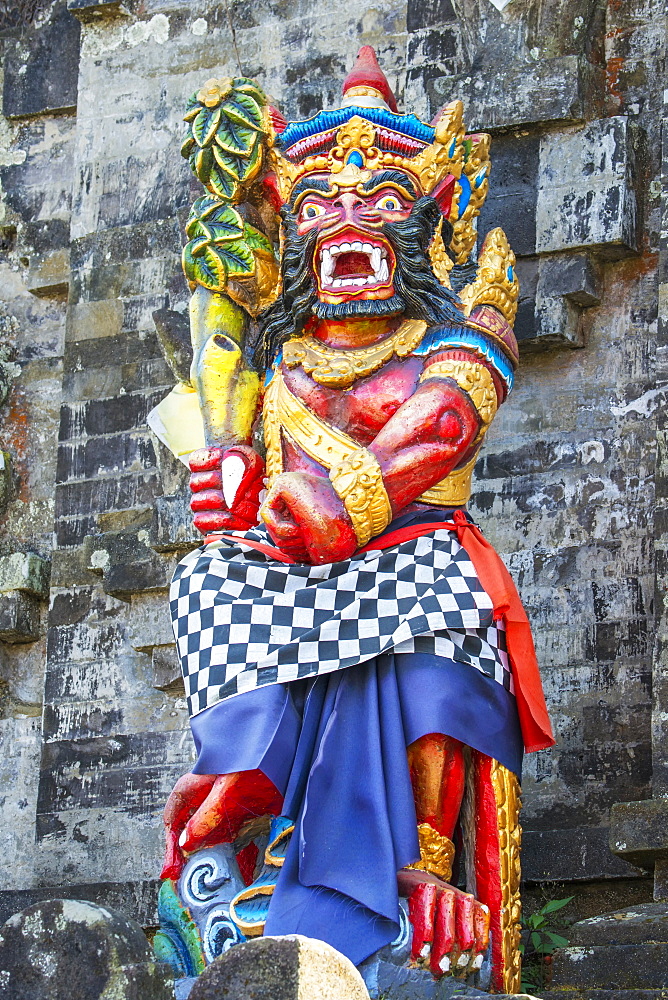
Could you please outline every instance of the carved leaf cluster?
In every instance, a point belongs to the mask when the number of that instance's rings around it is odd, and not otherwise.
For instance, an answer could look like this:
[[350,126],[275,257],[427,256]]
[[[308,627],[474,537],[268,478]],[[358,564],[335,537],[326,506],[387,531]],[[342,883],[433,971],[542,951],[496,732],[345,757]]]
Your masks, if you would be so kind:
[[258,275],[258,258],[274,262],[273,246],[264,235],[244,220],[233,206],[242,200],[248,187],[261,170],[263,155],[263,143],[266,137],[263,115],[266,97],[256,83],[246,78],[211,80],[189,100],[184,118],[188,126],[181,152],[209,194],[198,198],[193,205],[186,228],[188,240],[183,252],[183,269],[188,280],[215,292],[230,292],[228,282]]
[[204,196],[194,201],[186,227],[186,233],[189,239],[183,251],[183,266],[187,279],[215,292],[225,292],[229,280],[252,276],[256,268],[254,251],[265,255],[273,255],[273,248],[270,242],[263,234],[243,220],[237,210],[230,205],[208,196]]
[[213,195],[223,200],[235,202],[240,200],[242,187],[255,177],[261,166],[264,131],[262,110],[266,102],[265,96],[255,83],[244,77],[230,81],[229,93],[222,88],[219,103],[209,106],[200,100],[201,92],[190,97],[184,118],[188,126],[181,151],[199,180]]

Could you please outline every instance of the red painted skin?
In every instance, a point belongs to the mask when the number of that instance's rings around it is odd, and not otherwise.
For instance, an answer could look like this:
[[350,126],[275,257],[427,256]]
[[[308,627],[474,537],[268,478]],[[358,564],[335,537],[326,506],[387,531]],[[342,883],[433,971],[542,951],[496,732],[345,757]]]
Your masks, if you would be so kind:
[[[347,390],[327,388],[315,382],[301,369],[282,369],[287,386],[315,413],[371,451],[378,460],[394,516],[467,459],[480,428],[478,415],[468,396],[453,382],[436,379],[420,382],[425,360],[413,357],[402,361],[394,359]],[[393,293],[394,255],[380,232],[382,224],[407,218],[413,201],[393,187],[383,187],[365,197],[349,190],[330,197],[310,192],[299,205],[299,230],[303,235],[316,227],[319,232],[313,264],[320,299],[327,303],[390,297]],[[288,441],[284,444],[284,471],[276,480],[260,511],[275,545],[296,560],[317,564],[343,560],[354,554],[358,545],[350,518],[329,480],[327,470]],[[175,787],[165,808],[167,847],[163,877],[178,877],[186,855],[214,842],[233,842],[249,815],[280,811],[276,790],[259,771],[235,775],[184,776]],[[440,976],[448,968],[464,976],[477,956],[488,947],[489,912],[471,896],[423,872],[413,870],[399,873],[399,889],[409,900],[413,937],[413,959]],[[196,527],[203,533],[246,529],[257,522],[258,494],[262,484],[262,462],[248,445],[226,450],[209,447],[191,455],[191,486]],[[383,248],[388,258],[388,280],[358,288],[333,289],[321,285],[322,250],[345,241],[364,241]],[[307,332],[332,348],[367,347],[388,337],[399,325],[400,317],[309,321]],[[439,814],[418,815],[418,822],[430,822],[444,835],[452,837],[463,795],[463,757],[455,751],[442,770]],[[233,453],[242,457],[247,469],[230,511],[222,494],[220,466],[224,456]],[[350,253],[337,258],[337,278],[368,275],[367,255]],[[419,761],[420,747],[414,744],[414,759]]]

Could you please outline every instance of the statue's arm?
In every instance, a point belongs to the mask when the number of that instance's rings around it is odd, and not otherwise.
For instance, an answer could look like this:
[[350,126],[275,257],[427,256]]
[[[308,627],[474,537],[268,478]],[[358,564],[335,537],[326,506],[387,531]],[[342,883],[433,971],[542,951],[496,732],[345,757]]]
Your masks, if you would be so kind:
[[382,429],[369,447],[379,464],[385,488],[395,516],[401,509],[443,478],[457,466],[476,440],[481,427],[480,415],[468,394],[451,381],[433,377],[423,382],[412,397],[404,403]]

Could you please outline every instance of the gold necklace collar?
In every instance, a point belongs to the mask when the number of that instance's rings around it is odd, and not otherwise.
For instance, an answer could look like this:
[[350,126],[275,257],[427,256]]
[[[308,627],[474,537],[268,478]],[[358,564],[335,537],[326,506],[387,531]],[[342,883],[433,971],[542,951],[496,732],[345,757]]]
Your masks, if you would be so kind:
[[287,341],[283,348],[283,359],[288,368],[295,368],[299,366],[319,384],[332,388],[344,389],[350,387],[356,381],[377,371],[394,355],[400,358],[408,356],[418,345],[423,338],[428,325],[422,320],[405,320],[393,334],[376,344],[364,348],[340,349],[328,347],[314,337],[307,335]]

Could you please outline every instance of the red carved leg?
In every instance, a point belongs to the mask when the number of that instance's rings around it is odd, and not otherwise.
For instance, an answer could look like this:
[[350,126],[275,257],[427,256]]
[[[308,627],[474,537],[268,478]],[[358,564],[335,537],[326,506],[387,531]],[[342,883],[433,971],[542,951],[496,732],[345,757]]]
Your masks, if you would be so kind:
[[492,990],[504,993],[517,993],[520,988],[521,960],[518,949],[520,937],[520,911],[519,884],[520,880],[519,851],[521,832],[519,824],[519,784],[515,775],[493,759],[473,751],[473,772],[476,824],[475,828],[474,859],[477,897],[489,908],[491,920],[492,948]]
[[418,964],[427,965],[435,976],[451,973],[464,976],[479,967],[488,944],[489,915],[487,909],[472,896],[449,885],[454,847],[451,840],[460,811],[465,785],[465,761],[463,745],[458,741],[441,734],[428,734],[408,747],[408,759],[415,800],[422,859],[410,871],[405,870],[399,874],[400,893],[409,897],[409,919],[413,925],[412,960]]

